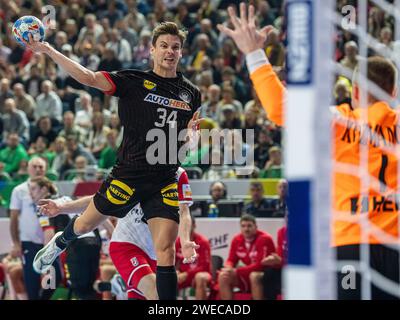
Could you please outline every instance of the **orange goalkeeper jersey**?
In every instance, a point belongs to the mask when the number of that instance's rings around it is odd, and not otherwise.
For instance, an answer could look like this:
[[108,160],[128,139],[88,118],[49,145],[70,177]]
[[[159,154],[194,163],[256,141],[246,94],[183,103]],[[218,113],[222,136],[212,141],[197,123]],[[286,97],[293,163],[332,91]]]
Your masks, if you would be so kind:
[[[393,148],[399,145],[397,133],[400,129],[397,125],[398,115],[386,102],[378,102],[368,107],[368,123],[362,125],[361,108],[353,111],[347,103],[333,108],[334,115],[332,124],[333,130],[333,146],[332,205],[333,209],[332,232],[332,242],[334,246],[339,246],[363,243],[367,242],[372,244],[385,243],[399,243],[398,227],[399,205],[397,189],[397,160],[393,152]],[[285,89],[272,69],[271,65],[265,64],[251,73],[251,77],[258,95],[271,121],[282,126],[284,122]],[[360,179],[360,170],[363,166],[360,162],[360,156],[365,149],[369,159],[365,163],[368,167],[368,172],[364,171],[364,176],[370,177],[365,181]],[[365,226],[362,234],[361,223],[362,219]],[[362,145],[368,146],[362,149]]]

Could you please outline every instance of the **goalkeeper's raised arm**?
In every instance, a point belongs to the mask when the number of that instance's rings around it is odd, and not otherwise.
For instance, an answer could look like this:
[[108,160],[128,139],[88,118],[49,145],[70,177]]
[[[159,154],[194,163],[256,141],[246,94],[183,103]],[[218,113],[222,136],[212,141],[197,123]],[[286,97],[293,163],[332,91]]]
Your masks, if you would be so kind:
[[278,77],[273,70],[269,62],[263,49],[268,33],[274,28],[271,26],[266,26],[261,29],[257,29],[255,23],[255,8],[250,4],[247,15],[247,9],[245,3],[240,3],[240,19],[231,6],[228,11],[234,29],[230,29],[222,25],[218,25],[218,29],[227,36],[231,37],[237,46],[246,56],[246,63],[257,94],[260,99],[262,104],[268,115],[268,118],[278,125],[282,126],[284,122],[283,114],[285,101],[285,89]]

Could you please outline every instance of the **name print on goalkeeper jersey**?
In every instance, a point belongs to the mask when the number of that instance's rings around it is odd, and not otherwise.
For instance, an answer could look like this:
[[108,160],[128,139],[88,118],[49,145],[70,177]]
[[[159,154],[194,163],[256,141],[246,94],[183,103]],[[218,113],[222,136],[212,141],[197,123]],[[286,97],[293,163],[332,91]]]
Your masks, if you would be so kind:
[[[157,75],[152,71],[125,70],[111,73],[102,72],[112,85],[112,90],[104,93],[119,97],[118,113],[124,128],[123,139],[118,154],[118,166],[124,166],[124,171],[128,170],[136,174],[140,172],[153,172],[166,171],[176,172],[179,166],[178,151],[185,141],[180,134],[186,129],[191,118],[201,104],[200,90],[196,87],[179,72],[175,78],[163,78]],[[148,150],[158,137],[153,135],[154,131],[164,133],[165,141],[162,151],[165,155],[166,162],[152,163],[146,156]],[[177,159],[169,163],[168,159]]]

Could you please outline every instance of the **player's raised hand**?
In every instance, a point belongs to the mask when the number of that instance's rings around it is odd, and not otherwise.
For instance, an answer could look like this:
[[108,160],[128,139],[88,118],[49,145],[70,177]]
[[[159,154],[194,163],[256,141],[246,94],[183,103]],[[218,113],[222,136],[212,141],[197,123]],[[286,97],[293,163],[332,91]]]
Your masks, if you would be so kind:
[[232,6],[227,9],[234,28],[233,30],[221,24],[217,25],[217,28],[223,33],[233,39],[239,49],[245,54],[247,54],[258,49],[262,49],[267,38],[268,33],[273,29],[273,26],[265,26],[264,28],[257,30],[255,23],[255,9],[253,5],[250,5],[248,9],[248,13],[247,15],[246,4],[242,2],[240,5],[240,19],[236,14]]
[[192,241],[188,241],[182,245],[182,254],[184,258],[183,261],[183,263],[193,263],[196,261],[197,257],[196,248],[197,250],[200,246],[196,244],[196,243]]
[[60,214],[61,213],[61,209],[59,205],[53,200],[49,199],[42,199],[38,201],[38,209],[40,213],[45,215],[49,217],[54,217]]
[[200,118],[200,111],[196,111],[193,116],[191,120],[190,120],[188,124],[188,128],[189,130],[193,130],[195,131],[199,129],[199,126],[203,119],[204,118]]
[[28,48],[34,52],[41,53],[48,53],[51,47],[50,46],[47,42],[43,42],[37,41],[34,40],[31,34],[28,35],[29,40],[28,42],[21,38],[22,42],[23,41],[27,48]]
[[199,132],[200,124],[204,118],[200,118],[200,111],[196,111],[191,119],[188,124],[187,139],[188,137],[190,147],[191,149],[195,149],[198,143],[199,137]]

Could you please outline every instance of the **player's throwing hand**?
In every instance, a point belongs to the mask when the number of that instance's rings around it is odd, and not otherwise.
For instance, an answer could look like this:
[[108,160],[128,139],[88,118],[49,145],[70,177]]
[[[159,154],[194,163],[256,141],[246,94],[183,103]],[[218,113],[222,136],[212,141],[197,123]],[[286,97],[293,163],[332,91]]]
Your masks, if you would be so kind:
[[46,42],[35,41],[32,36],[31,34],[28,35],[29,39],[29,42],[26,41],[21,38],[21,40],[25,43],[26,47],[36,53],[48,53],[49,51],[50,45]]

